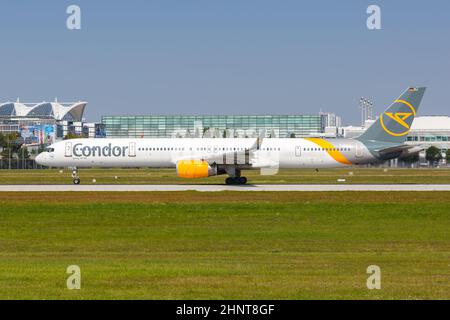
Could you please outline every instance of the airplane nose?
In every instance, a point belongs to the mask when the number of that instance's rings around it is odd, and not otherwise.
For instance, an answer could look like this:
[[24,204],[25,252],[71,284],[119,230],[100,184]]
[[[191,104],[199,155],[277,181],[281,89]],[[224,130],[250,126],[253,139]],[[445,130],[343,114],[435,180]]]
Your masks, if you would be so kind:
[[44,155],[42,153],[38,155],[37,155],[35,159],[35,162],[40,165],[41,165],[45,164],[43,163],[44,159]]

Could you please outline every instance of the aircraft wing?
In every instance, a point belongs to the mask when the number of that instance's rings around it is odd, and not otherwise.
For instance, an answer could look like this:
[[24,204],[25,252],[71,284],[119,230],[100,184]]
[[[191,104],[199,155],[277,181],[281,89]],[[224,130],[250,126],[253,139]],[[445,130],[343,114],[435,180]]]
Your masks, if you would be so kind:
[[219,164],[245,164],[249,165],[255,162],[255,154],[260,148],[262,144],[263,140],[265,136],[265,130],[263,130],[256,139],[250,148],[246,148],[242,150],[231,151],[221,152],[222,151],[198,155],[194,158],[188,156],[181,159],[174,159],[173,162],[175,163],[181,160],[200,160],[208,162],[210,164],[216,163]]

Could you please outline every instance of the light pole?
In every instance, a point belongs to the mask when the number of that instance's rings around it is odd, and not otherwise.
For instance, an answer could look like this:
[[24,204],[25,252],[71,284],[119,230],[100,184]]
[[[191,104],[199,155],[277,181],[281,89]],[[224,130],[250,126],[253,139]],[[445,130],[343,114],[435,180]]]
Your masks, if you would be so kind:
[[7,137],[8,141],[7,139],[8,145],[8,169],[11,170],[11,149],[10,140],[10,136],[8,135]]
[[373,102],[370,100],[364,97],[361,97],[359,101],[359,105],[362,111],[361,118],[361,125],[364,126],[366,120],[372,120],[373,116]]

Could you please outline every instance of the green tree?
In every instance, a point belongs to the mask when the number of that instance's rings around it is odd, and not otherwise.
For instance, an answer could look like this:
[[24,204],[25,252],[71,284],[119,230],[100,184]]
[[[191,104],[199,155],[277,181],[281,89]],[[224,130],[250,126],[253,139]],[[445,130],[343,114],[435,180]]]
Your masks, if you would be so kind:
[[2,147],[2,151],[0,155],[2,159],[7,161],[7,168],[11,169],[14,165],[13,159],[17,159],[19,151],[23,145],[23,141],[18,133],[14,132],[14,133],[3,134],[0,140],[0,144]]
[[409,155],[401,158],[401,160],[407,163],[415,163],[419,161],[419,153],[416,153]]
[[433,165],[439,162],[442,158],[441,150],[439,148],[432,146],[426,150],[426,159],[429,163]]
[[206,135],[210,136],[211,132],[210,133],[210,128],[208,127],[204,127],[203,130],[202,137],[206,137]]
[[77,139],[83,138],[81,137],[83,136],[73,133],[68,133],[64,138],[64,140]]
[[0,133],[0,148],[2,148],[6,147],[6,136],[2,133]]
[[45,151],[46,147],[44,144],[40,144],[38,147],[37,155],[38,154],[39,154]]
[[14,158],[14,157],[19,151],[23,144],[20,138],[19,134],[14,132],[14,133],[3,134],[0,138],[0,145],[2,148],[2,152],[1,154],[2,158]]
[[446,154],[446,159],[447,163],[450,163],[450,149],[447,149]]
[[19,159],[28,159],[30,158],[30,154],[27,147],[22,146],[19,151],[18,155]]

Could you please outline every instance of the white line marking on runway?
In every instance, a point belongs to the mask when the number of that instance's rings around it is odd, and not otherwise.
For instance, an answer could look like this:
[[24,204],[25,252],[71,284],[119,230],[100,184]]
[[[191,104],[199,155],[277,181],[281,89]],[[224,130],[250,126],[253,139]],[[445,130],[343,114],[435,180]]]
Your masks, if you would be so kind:
[[231,191],[292,191],[315,192],[338,191],[450,191],[450,185],[446,184],[438,185],[417,184],[387,185],[322,185],[284,184],[272,185],[268,184],[266,185],[249,185],[239,186],[217,185],[0,185],[0,192],[128,192],[151,191],[193,191],[208,192]]

